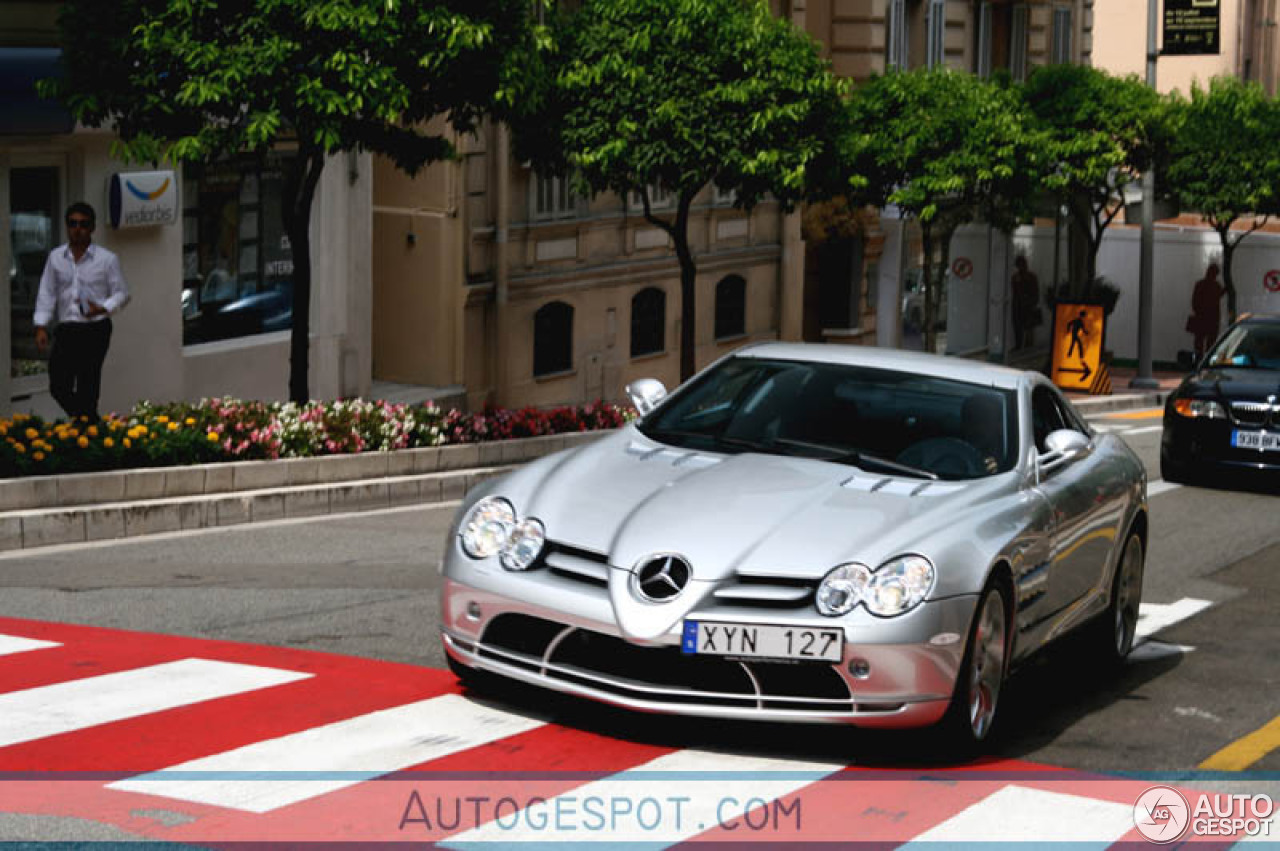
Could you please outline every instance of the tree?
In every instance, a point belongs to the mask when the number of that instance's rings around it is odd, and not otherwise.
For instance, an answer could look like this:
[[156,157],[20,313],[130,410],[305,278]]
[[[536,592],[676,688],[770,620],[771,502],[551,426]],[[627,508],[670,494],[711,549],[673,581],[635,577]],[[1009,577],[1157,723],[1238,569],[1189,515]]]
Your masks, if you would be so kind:
[[118,135],[114,155],[134,162],[196,162],[245,153],[262,155],[283,144],[297,147],[284,179],[283,226],[293,248],[294,274],[289,396],[296,401],[307,400],[311,275],[309,218],[316,189],[328,156],[341,151],[366,150],[384,154],[409,173],[453,153],[447,138],[421,130],[422,123],[442,113],[459,132],[473,128],[504,91],[502,57],[519,49],[530,36],[530,0],[126,0],[66,0],[60,18],[66,76],[43,84],[43,91],[62,100],[80,122],[90,126],[112,125]]
[[1030,217],[1031,204],[1041,175],[1043,141],[1016,93],[1005,85],[947,69],[922,69],[877,76],[856,91],[850,103],[849,129],[840,149],[849,192],[864,202],[880,206],[892,204],[919,223],[923,240],[924,328],[926,350],[933,351],[937,309],[954,233],[959,226],[980,219],[1007,231]]
[[1106,230],[1121,208],[1122,189],[1149,168],[1157,168],[1166,160],[1172,126],[1167,102],[1133,75],[1118,77],[1092,67],[1077,65],[1055,65],[1036,68],[1022,90],[1028,106],[1048,133],[1048,151],[1054,162],[1044,181],[1046,189],[1068,207],[1072,227],[1086,246],[1084,282],[1077,281],[1076,294],[1085,296],[1096,280],[1097,253]]
[[[611,190],[624,198],[638,194],[645,220],[667,233],[673,242],[681,276],[680,380],[686,380],[696,369],[696,263],[687,233],[694,196],[711,184],[736,192],[738,205],[749,210],[769,193],[787,207],[806,195],[809,169],[828,149],[829,129],[841,112],[841,85],[830,75],[812,40],[770,12],[766,0],[586,0],[581,8],[562,17],[554,29],[557,45],[544,61],[525,66],[530,84],[519,100],[523,112],[515,121],[516,154],[543,173],[570,174],[578,190],[589,195]],[[656,211],[649,191],[654,187],[675,196],[674,213]]]
[[[1189,102],[1184,105],[1182,121],[1172,147],[1168,176],[1183,208],[1196,211],[1218,234],[1222,248],[1222,268],[1230,318],[1233,322],[1237,314],[1237,295],[1232,274],[1233,253],[1242,240],[1265,224],[1269,215],[1280,210],[1280,157],[1275,149],[1275,140],[1280,134],[1280,111],[1257,83],[1245,83],[1231,77],[1212,78],[1207,90],[1195,84]],[[1253,222],[1244,230],[1232,231],[1233,223],[1249,214]]]

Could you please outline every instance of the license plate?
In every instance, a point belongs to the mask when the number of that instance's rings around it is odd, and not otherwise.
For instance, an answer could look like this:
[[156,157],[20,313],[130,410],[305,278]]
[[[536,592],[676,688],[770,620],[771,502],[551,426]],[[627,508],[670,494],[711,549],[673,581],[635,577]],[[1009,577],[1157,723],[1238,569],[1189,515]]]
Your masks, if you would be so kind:
[[684,624],[681,647],[684,654],[692,654],[837,662],[842,660],[843,630],[836,628],[815,628],[788,626],[697,621],[686,620]]
[[1273,451],[1280,450],[1280,433],[1261,431],[1248,431],[1234,430],[1232,434],[1232,447],[1246,449],[1269,450]]

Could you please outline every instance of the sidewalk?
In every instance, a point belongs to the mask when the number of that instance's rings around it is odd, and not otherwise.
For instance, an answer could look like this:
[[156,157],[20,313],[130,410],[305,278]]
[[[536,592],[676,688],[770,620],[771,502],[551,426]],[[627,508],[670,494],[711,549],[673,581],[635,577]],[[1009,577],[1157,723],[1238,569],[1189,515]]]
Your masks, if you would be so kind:
[[[0,482],[0,552],[158,533],[407,505],[439,503],[459,498],[483,479],[501,474],[528,460],[594,439],[604,432],[588,432],[516,440],[394,452],[273,461],[241,462],[14,479]],[[1181,373],[1156,373],[1158,389],[1133,389],[1134,368],[1121,367],[1111,370],[1113,394],[1098,397],[1070,391],[1066,394],[1085,416],[1161,406],[1183,377]]]
[[1153,389],[1138,389],[1130,386],[1136,375],[1136,367],[1111,367],[1112,394],[1108,395],[1093,396],[1083,392],[1068,391],[1064,393],[1080,411],[1087,416],[1101,413],[1163,406],[1168,395],[1175,390],[1185,376],[1182,372],[1157,371],[1152,375],[1160,387]]

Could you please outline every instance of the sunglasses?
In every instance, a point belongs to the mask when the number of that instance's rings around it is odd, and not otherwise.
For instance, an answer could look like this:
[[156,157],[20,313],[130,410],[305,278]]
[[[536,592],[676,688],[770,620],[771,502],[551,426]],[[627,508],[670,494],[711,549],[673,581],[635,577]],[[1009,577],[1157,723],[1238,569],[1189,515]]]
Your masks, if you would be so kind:
[[67,227],[73,229],[77,228],[84,229],[90,229],[93,225],[92,221],[87,219],[67,219],[66,222]]

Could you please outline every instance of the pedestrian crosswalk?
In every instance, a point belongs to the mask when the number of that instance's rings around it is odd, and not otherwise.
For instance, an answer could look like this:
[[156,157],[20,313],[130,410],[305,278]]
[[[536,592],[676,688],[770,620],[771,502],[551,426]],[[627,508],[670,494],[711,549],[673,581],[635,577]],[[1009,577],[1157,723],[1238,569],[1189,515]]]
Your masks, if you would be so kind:
[[[694,841],[863,842],[1085,841],[1104,844],[1134,840],[1133,802],[1149,783],[1139,779],[1092,776],[1025,762],[995,759],[964,767],[867,769],[845,754],[797,759],[778,756],[777,741],[762,753],[730,753],[636,741],[558,723],[526,707],[504,706],[463,693],[447,671],[298,650],[0,618],[0,814],[53,817],[107,825],[126,835],[181,843],[298,842],[435,842],[449,847],[485,843],[635,842],[658,848]],[[1193,610],[1186,605],[1151,612],[1144,625],[1150,631]],[[785,728],[760,727],[773,736]]]

